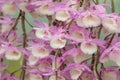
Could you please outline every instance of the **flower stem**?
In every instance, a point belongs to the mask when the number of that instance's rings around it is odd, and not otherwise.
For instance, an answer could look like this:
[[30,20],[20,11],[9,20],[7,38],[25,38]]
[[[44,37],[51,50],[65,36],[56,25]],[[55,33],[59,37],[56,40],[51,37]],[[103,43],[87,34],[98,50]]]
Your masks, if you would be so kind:
[[55,54],[55,72],[56,80],[58,80],[58,68],[57,65],[58,67],[57,63],[57,59],[59,51],[59,49],[58,49]]
[[6,37],[5,36],[5,40],[9,37],[10,33],[15,29],[18,23],[21,16],[21,10],[16,20],[15,19],[15,23],[14,23],[12,28],[11,29],[8,33]]
[[111,0],[112,10],[112,12],[115,12],[114,0]]
[[[21,18],[21,22],[23,33],[23,47],[24,49],[27,45],[27,35],[25,27],[25,12],[22,12]],[[22,69],[21,76],[20,75],[20,80],[25,80],[25,75],[26,71],[23,67]],[[23,60],[23,66],[26,66],[26,58],[25,60],[26,56],[27,55],[24,55]]]
[[[99,53],[100,49],[98,46],[97,54],[93,54],[93,58],[92,62],[93,64],[92,69],[94,73],[95,77],[96,80],[102,80],[100,75],[97,69],[99,63],[100,51]],[[96,34],[97,39],[99,39],[101,34],[102,26],[100,26],[100,27]]]

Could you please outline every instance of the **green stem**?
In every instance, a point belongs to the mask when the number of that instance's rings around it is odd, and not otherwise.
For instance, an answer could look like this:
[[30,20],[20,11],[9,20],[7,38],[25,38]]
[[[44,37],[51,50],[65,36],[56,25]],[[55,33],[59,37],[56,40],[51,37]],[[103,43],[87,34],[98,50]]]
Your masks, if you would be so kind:
[[13,25],[13,26],[9,32],[8,33],[6,37],[5,36],[5,40],[9,37],[10,33],[16,28],[18,23],[21,16],[21,10],[14,24]]
[[96,0],[96,4],[99,4],[99,0]]
[[116,33],[114,33],[109,41],[109,42],[106,48],[108,48],[111,44],[114,38],[115,34]]
[[[93,55],[93,60],[92,61],[93,65],[92,69],[94,73],[95,77],[95,79],[102,80],[100,75],[99,74],[98,70],[97,69],[99,63],[100,51],[99,53],[100,49],[99,46],[97,52],[97,53]],[[98,40],[99,39],[100,39],[101,32],[102,28],[102,26],[100,26],[100,27],[96,34]]]
[[58,49],[55,54],[55,72],[56,80],[58,80],[58,68],[57,65],[58,67],[57,63],[57,59],[59,51],[59,49]]
[[[27,45],[27,35],[25,27],[25,12],[22,12],[21,18],[21,22],[23,33],[23,47],[24,49]],[[22,69],[21,76],[20,75],[20,80],[25,80],[25,77],[26,71],[23,67]],[[23,66],[26,66],[26,58],[25,60],[26,56],[24,54],[23,61]]]
[[108,0],[104,0],[103,4],[104,2],[104,5],[107,1]]
[[112,12],[115,12],[114,0],[111,0],[112,10]]

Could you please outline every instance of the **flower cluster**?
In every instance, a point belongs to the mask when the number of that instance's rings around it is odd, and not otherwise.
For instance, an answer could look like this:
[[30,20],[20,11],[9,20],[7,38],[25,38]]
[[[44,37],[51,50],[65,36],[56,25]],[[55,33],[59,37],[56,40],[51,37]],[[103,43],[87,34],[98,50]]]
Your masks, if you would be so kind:
[[[0,58],[0,80],[119,80],[120,78],[120,39],[120,16],[114,12],[114,5],[103,4],[99,4],[91,0],[0,0]],[[13,62],[18,61],[19,65],[17,70],[8,71],[11,66],[7,61],[11,61]],[[28,19],[30,19],[25,15],[29,15],[33,18],[34,25],[30,23]],[[105,64],[110,61],[116,64],[112,66],[105,66]],[[38,17],[42,18],[46,18],[48,20],[45,22],[40,22]],[[113,13],[107,13],[106,8],[112,8]],[[16,13],[17,17],[13,17]],[[21,72],[18,75],[17,72]],[[20,33],[20,29],[22,30]],[[30,31],[26,30],[29,29]]]

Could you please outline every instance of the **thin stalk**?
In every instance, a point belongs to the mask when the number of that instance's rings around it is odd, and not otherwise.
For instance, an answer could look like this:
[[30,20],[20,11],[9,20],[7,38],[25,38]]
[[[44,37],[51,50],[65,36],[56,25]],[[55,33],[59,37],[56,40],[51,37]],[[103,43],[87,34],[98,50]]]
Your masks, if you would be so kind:
[[114,38],[115,34],[116,33],[114,33],[109,41],[109,42],[106,48],[108,48],[111,44]]
[[[100,53],[99,52],[100,50],[99,46],[96,54],[93,54],[93,58],[92,62],[93,64],[92,69],[94,73],[95,77],[95,79],[102,80],[100,75],[99,74],[98,70],[97,69],[99,61]],[[96,34],[96,38],[99,39],[101,34],[102,27],[101,25],[97,33]]]
[[57,65],[58,67],[57,63],[57,59],[59,51],[59,49],[58,49],[55,54],[55,72],[56,80],[58,80],[58,70]]
[[33,26],[25,17],[25,20],[32,29],[33,27]]
[[112,12],[115,12],[114,0],[111,0],[112,10]]
[[86,0],[80,0],[80,7],[82,7],[82,6],[85,1]]
[[[21,22],[23,33],[23,47],[24,49],[27,45],[27,35],[25,27],[25,12],[22,12],[21,18]],[[21,76],[20,75],[20,80],[25,80],[25,77],[26,71],[23,67],[22,69]],[[26,59],[25,58],[26,56],[24,54],[23,61],[23,66],[26,66]]]
[[[1,11],[0,16],[3,16],[3,13]],[[0,62],[3,62],[3,59],[1,57]],[[0,24],[0,30],[1,32],[1,28],[2,24]]]
[[96,4],[99,4],[99,0],[96,0]]
[[104,5],[107,1],[108,0],[104,0],[103,4],[104,2]]
[[21,70],[23,68],[20,68],[16,70],[9,74],[11,74],[11,76],[15,74],[17,72]]
[[16,20],[15,19],[15,23],[14,23],[12,28],[11,29],[8,33],[6,37],[5,36],[5,40],[9,37],[10,33],[16,28],[18,23],[21,16],[21,12],[22,12],[21,10]]
[[52,16],[47,16],[47,18],[49,22],[49,26],[51,26],[53,21],[52,20]]

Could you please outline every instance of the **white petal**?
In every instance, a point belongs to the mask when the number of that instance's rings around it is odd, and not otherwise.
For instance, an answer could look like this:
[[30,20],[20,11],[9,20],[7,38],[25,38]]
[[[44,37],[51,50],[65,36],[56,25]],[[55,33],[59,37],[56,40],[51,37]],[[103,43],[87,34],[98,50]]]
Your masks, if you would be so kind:
[[101,60],[99,61],[103,63],[104,63],[110,60],[108,55],[107,55]]
[[117,80],[117,74],[116,76],[115,72],[108,72],[104,73],[104,74],[102,78],[102,80]]
[[6,51],[5,55],[6,59],[11,60],[19,60],[21,58],[22,54],[20,51],[16,50],[9,50],[11,51]]
[[39,15],[40,14],[36,11],[34,11],[30,13],[33,18],[37,18]]
[[[54,76],[50,76],[49,80],[56,80],[56,77],[57,76],[52,75]],[[67,80],[62,76],[58,76],[58,79],[57,80]]]
[[[82,80],[92,80],[93,77],[91,73],[86,73],[88,72],[84,73],[83,73],[81,77]],[[95,78],[94,80],[96,80]]]
[[120,32],[119,29],[120,31],[120,28],[117,23],[115,19],[113,18],[104,18],[102,21],[102,23],[105,29],[111,33],[117,32]]
[[84,27],[83,21],[81,17],[79,18],[77,18],[76,21],[77,25],[83,27]]
[[76,0],[69,0],[67,4],[72,7],[72,8],[77,10],[79,6],[80,5],[78,5]]
[[80,47],[83,52],[87,54],[92,54],[96,52],[97,50],[97,45],[94,43],[86,42],[82,42]]
[[70,15],[68,11],[58,11],[57,13],[56,11],[55,18],[60,21],[64,21],[68,20],[69,17],[70,19]]
[[11,25],[2,25],[1,28],[1,32],[9,31],[12,27]]
[[23,11],[28,12],[27,8],[25,7],[29,4],[26,2],[22,2],[19,4],[19,8]]
[[5,51],[6,50],[1,48],[0,50],[0,54],[3,54]]
[[88,57],[87,55],[82,53],[78,53],[74,58],[75,63],[80,63],[85,60],[89,58]]
[[32,50],[32,55],[36,57],[41,58],[48,56],[50,52],[49,51],[49,50],[43,47],[42,47],[36,46],[38,47],[33,47]]
[[39,58],[32,55],[30,55],[28,60],[28,64],[31,66],[36,64],[39,59]]
[[53,15],[55,13],[49,9],[49,5],[44,5],[42,6],[41,6],[34,11],[36,11],[43,15]]
[[50,42],[50,46],[53,48],[63,48],[64,47],[66,43],[66,39],[61,38],[63,37],[59,38],[60,37],[56,38],[53,38]]
[[2,7],[2,12],[5,14],[11,14],[9,15],[15,14],[15,13],[17,9],[15,5],[11,4],[4,4]]
[[40,71],[45,72],[46,70],[46,68],[51,68],[51,64],[45,61],[41,62],[41,63],[38,67]]
[[74,31],[71,33],[71,36],[78,40],[84,39],[84,35],[83,32],[77,31],[78,30]]
[[50,37],[51,35],[50,31],[38,28],[37,27],[35,34],[37,38],[44,39],[44,37]]
[[43,80],[42,76],[35,74],[30,74],[30,80]]
[[110,60],[111,60],[115,62],[119,67],[120,65],[120,50],[114,50],[109,54]]
[[69,64],[74,62],[73,57],[74,56],[68,55],[64,58],[66,59],[66,64]]
[[83,18],[83,23],[85,27],[96,27],[100,25],[101,21],[99,17],[95,15],[91,14],[87,14],[89,15],[85,15]]
[[72,70],[71,68],[70,73],[72,80],[77,80],[82,73],[83,71],[79,69],[75,68],[73,69]]

